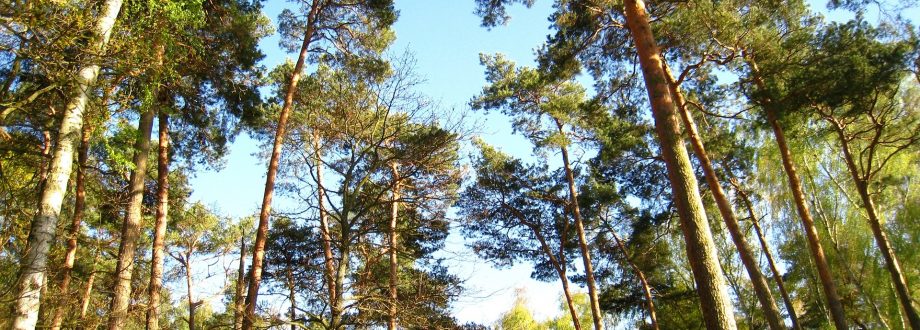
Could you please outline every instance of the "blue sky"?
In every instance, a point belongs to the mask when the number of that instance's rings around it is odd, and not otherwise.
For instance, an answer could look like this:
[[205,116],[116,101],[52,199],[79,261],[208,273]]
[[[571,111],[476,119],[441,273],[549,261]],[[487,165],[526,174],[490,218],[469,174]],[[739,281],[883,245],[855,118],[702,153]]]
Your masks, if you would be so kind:
[[[479,64],[479,53],[501,53],[522,65],[533,65],[534,49],[542,43],[549,32],[548,16],[551,12],[552,1],[537,1],[534,8],[512,7],[510,12],[513,18],[508,25],[487,30],[479,26],[479,19],[473,14],[474,0],[403,0],[395,2],[401,16],[394,27],[398,38],[391,49],[396,55],[409,49],[417,60],[416,72],[427,80],[419,90],[440,102],[442,109],[466,110],[468,101],[478,93],[484,85],[483,69]],[[498,270],[472,255],[464,246],[460,237],[451,234],[444,256],[450,258],[453,272],[467,280],[468,293],[454,305],[454,315],[460,320],[490,324],[512,305],[515,288],[525,288],[530,305],[539,319],[556,315],[559,308],[558,298],[561,292],[558,283],[541,283],[529,279],[530,265],[519,265],[510,269]],[[257,154],[261,151],[259,143],[244,135],[236,138],[222,171],[203,170],[192,180],[193,198],[216,208],[222,214],[238,218],[257,213],[263,192],[266,168],[265,159]],[[517,157],[530,158],[531,146],[523,138],[512,135],[508,119],[499,114],[472,113],[471,123],[482,139]],[[278,45],[277,35],[261,42],[261,49],[268,55],[262,64],[270,68],[290,58]],[[266,15],[274,22],[279,12],[288,2],[273,0],[267,2],[264,9]],[[285,200],[277,197],[274,209],[284,209]],[[824,1],[812,1],[815,10],[824,10]],[[832,17],[840,20],[849,16],[839,12]]]

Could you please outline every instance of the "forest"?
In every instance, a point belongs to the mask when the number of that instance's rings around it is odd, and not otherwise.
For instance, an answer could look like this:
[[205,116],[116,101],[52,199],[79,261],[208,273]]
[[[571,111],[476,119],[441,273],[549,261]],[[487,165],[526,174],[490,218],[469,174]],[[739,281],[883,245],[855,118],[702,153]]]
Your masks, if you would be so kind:
[[[920,29],[912,19],[919,3],[893,0],[449,0],[469,2],[472,29],[488,31],[517,23],[514,15],[551,4],[528,62],[483,50],[476,73],[485,83],[454,110],[422,91],[430,72],[419,72],[413,52],[393,49],[402,32],[395,27],[408,0],[8,0],[0,3],[0,245],[0,329],[454,329],[459,330],[516,329],[920,329]],[[553,301],[529,301],[524,290],[502,292],[512,300],[495,320],[458,318],[456,306],[476,294],[445,248],[458,240],[477,262],[501,269],[524,265],[531,279],[552,284],[561,293]],[[245,175],[263,181],[257,212],[228,215],[193,197],[197,173],[221,170],[240,136],[255,139],[260,170]],[[475,118],[500,118],[520,144],[484,137]],[[529,308],[535,304],[556,308],[557,314],[542,318]],[[266,66],[269,53],[285,53],[289,60]],[[829,20],[829,11],[847,14]]]

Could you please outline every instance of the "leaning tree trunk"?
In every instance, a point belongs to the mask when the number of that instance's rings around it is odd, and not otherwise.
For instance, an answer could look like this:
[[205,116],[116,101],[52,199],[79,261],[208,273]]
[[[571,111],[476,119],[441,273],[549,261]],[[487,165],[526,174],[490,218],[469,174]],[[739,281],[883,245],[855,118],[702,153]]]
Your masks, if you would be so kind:
[[576,310],[566,274],[566,266],[565,253],[566,244],[565,239],[568,235],[567,222],[560,236],[560,249],[559,258],[557,259],[538,226],[527,220],[526,216],[518,210],[506,204],[505,207],[513,213],[523,225],[527,226],[540,244],[542,250],[546,255],[557,274],[561,283],[565,300],[573,321],[573,325],[576,330],[581,330],[581,326],[578,314]]
[[837,122],[832,122],[842,146],[845,162],[853,179],[868,217],[868,221],[877,245],[884,259],[886,268],[890,275],[898,299],[903,311],[906,315],[911,328],[916,330],[920,330],[920,317],[913,305],[910,290],[895,252],[884,230],[873,200],[869,192],[869,176],[861,176],[849,147],[848,140],[845,135],[843,127]]
[[[580,209],[577,198],[578,198],[573,170],[572,170],[567,147],[563,145],[560,149],[563,160],[563,166],[565,170],[568,186],[568,190],[570,202],[575,221],[576,229],[579,241],[579,246],[581,253],[586,276],[586,280],[588,288],[594,328],[596,330],[602,330],[602,313],[599,306],[598,296],[591,258]],[[563,133],[563,125],[560,120],[555,120],[559,133]]]
[[147,330],[159,330],[160,301],[165,253],[165,238],[168,220],[169,172],[169,132],[168,115],[161,110],[158,120],[158,147],[157,170],[157,195],[156,218],[154,229],[151,263],[151,272],[148,290],[148,309],[146,319]]
[[[848,329],[845,315],[827,260],[803,191],[784,133],[773,107],[772,100],[765,97],[761,100],[765,108],[767,120],[771,127],[781,156],[783,165],[797,211],[802,223],[812,256],[817,267],[819,277],[824,293],[827,298],[832,320],[838,330]],[[748,58],[747,60],[755,83],[760,90],[766,91],[766,85],[757,65],[753,60]]]
[[[13,318],[13,329],[34,329],[37,323],[41,288],[45,280],[48,252],[54,236],[72,168],[74,148],[81,133],[84,113],[91,93],[91,86],[95,84],[100,68],[99,64],[89,64],[81,68],[75,79],[76,83],[73,93],[64,111],[48,179],[42,191],[39,209],[32,222],[25,255],[20,262],[20,273],[16,289],[16,299]],[[103,52],[109,40],[113,26],[122,6],[122,0],[106,0],[100,11],[100,15],[93,29],[93,38],[88,47],[91,52],[99,54]]]
[[692,116],[687,107],[682,91],[666,63],[662,62],[670,92],[683,123],[692,147],[703,170],[706,180],[722,218],[725,223],[742,262],[750,278],[755,294],[758,299],[767,322],[771,329],[775,330],[786,329],[782,317],[771,292],[765,277],[762,273],[752,248],[747,241],[738,221],[731,204],[723,189],[703,144]]
[[127,322],[132,288],[132,279],[135,262],[135,253],[141,228],[144,185],[146,177],[148,156],[150,147],[150,138],[154,116],[154,110],[147,110],[141,115],[138,126],[138,135],[134,145],[135,153],[133,161],[135,167],[131,175],[129,186],[129,198],[126,213],[121,232],[121,239],[115,275],[115,281],[108,325],[110,330],[123,330]]
[[753,205],[746,193],[732,180],[730,180],[748,211],[748,213],[759,240],[762,249],[766,258],[775,282],[776,282],[791,320],[793,329],[801,329],[796,312],[781,275],[771,252],[767,241],[759,224],[759,221],[754,211]]
[[695,280],[705,322],[709,329],[736,329],[732,307],[725,285],[725,279],[718,261],[718,256],[692,167],[682,138],[677,116],[670,94],[658,48],[649,24],[644,2],[640,0],[625,0],[624,4],[627,23],[636,47],[651,105],[661,152],[667,167],[675,205],[680,219],[689,261]]
[[388,318],[388,330],[397,330],[397,305],[398,263],[396,250],[397,248],[397,229],[399,210],[400,189],[399,184],[399,173],[397,164],[393,163],[391,167],[394,182],[393,186],[391,206],[391,214],[389,226],[389,249],[388,253],[389,259],[389,295]]
[[[75,262],[81,225],[85,210],[85,173],[88,156],[88,149],[91,126],[84,123],[81,135],[81,143],[78,152],[78,162],[77,173],[75,181],[75,194],[74,211],[70,228],[68,235],[67,248],[62,272],[63,272],[59,290],[59,294],[66,299],[70,294],[70,285],[72,278],[72,272]],[[65,312],[66,306],[57,306],[54,311],[51,327],[52,330],[59,330],[63,321]]]
[[287,88],[276,129],[272,151],[268,167],[263,197],[255,241],[253,245],[253,253],[252,270],[247,292],[246,313],[243,323],[243,329],[248,330],[252,329],[255,315],[255,309],[258,298],[258,293],[262,275],[264,254],[268,230],[268,223],[271,212],[271,205],[278,166],[280,159],[286,126],[293,104],[294,98],[313,36],[314,32],[314,23],[321,5],[319,1],[313,1],[307,19],[307,26],[301,48]]
[[646,306],[651,322],[652,329],[658,330],[659,328],[656,311],[650,286],[644,273],[635,263],[630,256],[624,244],[618,234],[610,227],[610,232],[614,238],[619,250],[623,253],[625,260],[633,270],[638,278],[643,289],[643,293],[647,302]]

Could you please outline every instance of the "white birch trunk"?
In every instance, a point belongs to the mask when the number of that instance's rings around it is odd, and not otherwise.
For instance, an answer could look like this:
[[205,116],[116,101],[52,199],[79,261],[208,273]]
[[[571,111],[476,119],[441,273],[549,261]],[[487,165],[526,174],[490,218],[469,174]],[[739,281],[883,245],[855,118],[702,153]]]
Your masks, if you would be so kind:
[[[48,252],[55,233],[64,197],[73,167],[74,152],[82,130],[83,118],[91,88],[97,78],[100,68],[99,64],[88,64],[81,69],[77,75],[73,94],[65,110],[61,124],[49,176],[41,195],[40,207],[32,222],[27,251],[21,262],[20,276],[16,288],[17,294],[12,328],[16,330],[34,330],[37,324],[42,284],[45,280]],[[122,6],[122,0],[106,0],[94,29],[94,41],[88,46],[91,52],[101,53],[108,43],[114,24]]]

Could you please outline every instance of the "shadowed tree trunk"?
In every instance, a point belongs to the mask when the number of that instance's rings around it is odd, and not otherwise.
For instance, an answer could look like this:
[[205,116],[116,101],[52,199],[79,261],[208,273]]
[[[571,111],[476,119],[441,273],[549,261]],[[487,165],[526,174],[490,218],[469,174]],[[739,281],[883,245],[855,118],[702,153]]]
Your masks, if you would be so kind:
[[753,251],[746,239],[735,214],[731,204],[723,189],[699,135],[698,130],[691,114],[687,108],[686,103],[678,82],[674,77],[666,63],[662,62],[671,95],[684,125],[693,150],[697,157],[703,170],[706,180],[722,218],[725,223],[742,262],[750,278],[754,290],[768,324],[772,330],[780,330],[786,328],[782,321],[782,317],[771,292],[766,279],[762,273]]
[[245,271],[246,243],[244,235],[241,235],[240,242],[240,255],[236,287],[234,299],[234,330],[240,330],[242,327],[243,319],[245,311],[244,306],[244,288],[246,276]]
[[759,220],[754,211],[753,205],[746,193],[739,185],[734,182],[734,180],[730,180],[735,189],[745,205],[752,223],[757,234],[760,244],[772,273],[773,278],[777,285],[791,320],[793,329],[801,329],[796,312],[781,275],[771,252],[767,241],[759,224]]
[[705,322],[708,329],[736,329],[732,307],[725,285],[725,279],[718,261],[718,257],[708,221],[701,200],[695,176],[682,138],[677,116],[663,69],[660,53],[649,24],[644,2],[640,0],[624,0],[626,21],[635,45],[650,101],[661,152],[667,168],[669,180],[671,184],[674,203],[681,222],[681,228],[685,239],[687,254],[695,281]]
[[[16,290],[16,301],[13,314],[12,328],[18,330],[31,330],[36,327],[40,302],[41,289],[45,280],[48,252],[55,233],[64,197],[72,170],[75,146],[81,134],[84,114],[92,89],[101,67],[97,64],[87,64],[80,69],[75,78],[75,86],[64,112],[54,150],[54,154],[50,168],[50,175],[42,190],[39,208],[32,222],[25,255],[20,262],[20,270]],[[122,0],[108,0],[100,7],[99,16],[94,26],[92,39],[87,47],[91,53],[101,54],[107,45],[111,32],[122,6]]]
[[144,185],[147,169],[147,165],[154,114],[154,110],[147,110],[140,116],[137,135],[134,147],[135,152],[133,163],[135,167],[132,172],[128,188],[129,192],[129,200],[121,232],[121,239],[115,275],[115,281],[108,325],[110,330],[123,330],[127,321],[132,288],[132,279],[135,262],[135,255],[139,236],[141,228]]
[[168,180],[169,170],[169,130],[168,115],[161,110],[158,121],[158,161],[157,180],[157,198],[156,219],[154,227],[150,282],[148,288],[149,299],[146,320],[147,330],[159,330],[159,318],[164,259],[165,255],[165,238],[168,220],[169,184]]
[[278,165],[280,160],[287,122],[293,105],[293,101],[309,50],[309,46],[312,41],[315,27],[313,26],[321,5],[321,1],[313,1],[307,17],[307,25],[299,55],[288,84],[276,129],[273,146],[266,177],[266,181],[255,241],[253,245],[253,258],[246,303],[246,316],[243,321],[242,328],[246,330],[252,329],[255,316],[255,311],[262,274],[265,249],[271,205]]
[[[782,160],[783,165],[797,211],[802,223],[811,253],[817,268],[820,281],[826,298],[833,322],[838,330],[847,329],[846,317],[822,246],[801,185],[801,181],[797,173],[792,156],[785,138],[784,132],[779,122],[771,100],[767,97],[761,97],[768,122],[772,129]],[[760,90],[766,91],[766,85],[756,63],[751,59],[746,57],[750,69],[755,83]]]

